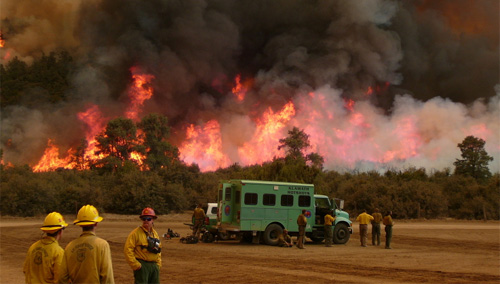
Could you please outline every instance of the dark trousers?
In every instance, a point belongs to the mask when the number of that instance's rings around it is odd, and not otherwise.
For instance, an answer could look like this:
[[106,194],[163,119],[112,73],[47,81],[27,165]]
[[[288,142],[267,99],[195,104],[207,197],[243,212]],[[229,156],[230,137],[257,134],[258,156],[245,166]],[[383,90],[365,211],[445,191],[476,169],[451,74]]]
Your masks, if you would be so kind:
[[305,234],[305,226],[299,226],[299,234],[297,242],[297,247],[302,248],[304,248]]
[[331,246],[333,242],[333,235],[332,226],[330,225],[326,225],[324,226],[325,234],[325,245],[327,246]]
[[392,225],[387,225],[386,227],[385,225],[386,238],[386,242],[385,247],[387,248],[391,248],[391,247],[390,243],[391,245],[392,233]]
[[360,238],[361,246],[366,246],[367,240],[368,229],[368,225],[366,224],[360,224],[359,226],[360,234]]
[[372,225],[372,245],[380,245],[380,241],[381,231],[380,224],[375,223],[373,224]]
[[138,270],[134,271],[135,284],[159,284],[160,282],[160,278],[159,267],[157,263],[155,262],[149,262],[139,259],[138,260],[141,264],[141,268]]

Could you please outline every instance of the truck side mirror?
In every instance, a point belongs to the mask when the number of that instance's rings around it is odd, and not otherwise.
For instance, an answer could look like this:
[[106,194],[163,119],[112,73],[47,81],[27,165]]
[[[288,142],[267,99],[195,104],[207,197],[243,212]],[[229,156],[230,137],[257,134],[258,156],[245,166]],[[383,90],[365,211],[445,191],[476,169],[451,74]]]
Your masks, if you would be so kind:
[[343,210],[344,206],[344,200],[339,200],[339,206],[340,210]]

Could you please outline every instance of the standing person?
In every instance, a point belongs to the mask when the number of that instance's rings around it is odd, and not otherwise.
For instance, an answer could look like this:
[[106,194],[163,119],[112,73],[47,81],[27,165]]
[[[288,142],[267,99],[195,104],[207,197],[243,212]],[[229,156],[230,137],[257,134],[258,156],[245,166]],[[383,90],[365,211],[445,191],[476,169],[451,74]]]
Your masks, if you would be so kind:
[[46,234],[42,239],[32,244],[28,251],[24,264],[23,269],[25,276],[25,283],[58,283],[59,279],[59,271],[65,250],[60,246],[58,242],[61,238],[64,230],[68,225],[61,214],[57,212],[52,212],[46,216],[43,225],[40,229]]
[[125,243],[124,250],[125,257],[133,271],[136,284],[143,283],[159,283],[160,279],[159,273],[161,266],[161,242],[158,234],[154,228],[154,221],[157,217],[154,210],[148,207],[143,210],[140,216],[142,221],[142,225],[134,229],[129,235]]
[[288,230],[284,228],[282,234],[279,235],[278,240],[278,246],[283,247],[291,247],[293,246],[293,242],[290,236],[289,234],[288,236]]
[[299,234],[297,242],[297,247],[300,249],[304,249],[305,235],[305,230],[307,223],[307,219],[305,215],[306,211],[307,210],[303,209],[301,214],[298,217],[297,222],[299,230]]
[[330,211],[329,213],[325,215],[324,220],[325,240],[325,246],[327,247],[331,247],[333,242],[333,235],[332,226],[335,220],[335,217],[331,216],[333,215],[333,211]]
[[380,244],[380,237],[381,233],[380,224],[383,218],[381,213],[380,213],[378,208],[376,208],[375,207],[374,212],[372,215],[374,219],[373,219],[371,223],[372,225],[372,245],[376,245],[379,246]]
[[76,239],[72,241],[66,246],[63,260],[61,266],[61,274],[60,283],[114,283],[114,279],[110,247],[107,241],[96,236],[96,230],[97,224],[103,220],[94,206],[90,205],[85,205],[79,211],[74,224],[79,225],[82,229],[82,234]]
[[392,219],[392,211],[387,211],[383,219],[383,224],[385,225],[386,239],[385,245],[385,249],[391,249],[392,232],[392,228],[394,224],[393,220]]
[[366,210],[363,210],[363,213],[359,214],[355,221],[359,221],[360,238],[361,246],[366,248],[368,228],[368,224],[374,219],[373,216],[370,215],[366,213]]
[[201,229],[206,216],[204,211],[200,202],[194,210],[192,217],[194,220],[193,232],[193,236],[196,236],[198,239],[199,241],[200,237]]

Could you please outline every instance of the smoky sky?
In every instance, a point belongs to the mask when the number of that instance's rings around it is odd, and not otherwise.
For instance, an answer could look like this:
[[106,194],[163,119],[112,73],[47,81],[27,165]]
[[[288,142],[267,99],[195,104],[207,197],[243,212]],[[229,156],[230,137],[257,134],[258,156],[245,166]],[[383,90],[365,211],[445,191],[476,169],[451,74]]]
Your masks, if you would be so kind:
[[[387,0],[341,1],[305,1],[300,0],[248,1],[221,0],[209,1],[190,0],[180,1],[153,0],[149,1],[126,0],[56,1],[2,0],[2,34],[7,44],[1,51],[4,65],[7,61],[5,54],[29,62],[42,54],[63,49],[70,51],[78,67],[70,77],[71,87],[67,102],[53,106],[34,107],[12,106],[2,112],[2,145],[10,144],[4,158],[32,164],[45,148],[47,137],[55,135],[67,145],[74,144],[81,129],[67,126],[77,124],[74,114],[89,103],[98,104],[109,118],[121,114],[127,99],[127,89],[131,80],[130,68],[135,67],[155,77],[153,81],[154,97],[144,105],[145,112],[158,112],[167,116],[174,129],[174,139],[183,140],[180,130],[183,125],[236,114],[259,113],[270,106],[278,109],[301,93],[315,90],[326,86],[339,91],[341,97],[358,101],[366,101],[389,116],[396,112],[398,96],[411,96],[411,102],[425,102],[437,97],[452,103],[471,105],[478,100],[486,104],[498,94],[494,87],[499,83],[499,1],[492,0],[391,1]],[[235,106],[229,98],[237,74],[244,80],[252,80],[252,87],[244,104]],[[366,89],[382,85],[372,96],[366,96]],[[34,151],[22,154],[20,149],[29,145]],[[66,129],[67,136],[57,135]]]

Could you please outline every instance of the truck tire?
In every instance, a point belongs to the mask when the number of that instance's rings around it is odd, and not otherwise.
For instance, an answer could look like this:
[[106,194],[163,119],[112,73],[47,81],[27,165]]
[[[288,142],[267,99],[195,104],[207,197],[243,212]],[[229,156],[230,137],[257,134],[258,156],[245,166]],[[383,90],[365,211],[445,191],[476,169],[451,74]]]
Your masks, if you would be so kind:
[[215,238],[213,234],[209,232],[205,232],[202,236],[201,238],[202,242],[206,243],[210,243],[214,241]]
[[333,242],[336,244],[343,244],[347,243],[350,237],[350,234],[347,225],[344,223],[338,223],[340,224],[335,225],[333,233]]
[[218,232],[218,239],[221,240],[229,240],[230,235],[226,232]]
[[278,244],[279,236],[283,232],[283,228],[280,225],[276,224],[270,224],[266,229],[264,233],[263,237],[265,244],[273,246],[275,246]]

